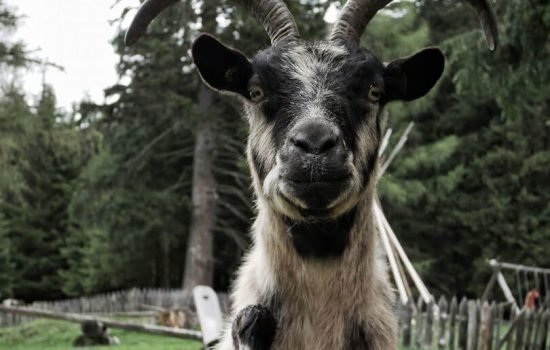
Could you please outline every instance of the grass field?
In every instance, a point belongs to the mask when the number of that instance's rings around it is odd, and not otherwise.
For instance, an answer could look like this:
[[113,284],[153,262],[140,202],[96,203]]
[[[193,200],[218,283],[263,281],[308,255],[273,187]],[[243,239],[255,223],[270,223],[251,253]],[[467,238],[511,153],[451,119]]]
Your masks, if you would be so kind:
[[[80,334],[80,329],[79,325],[64,322],[39,320],[21,326],[9,328],[0,329],[0,350],[74,350],[72,343],[76,337]],[[140,333],[112,330],[111,333],[120,339],[121,345],[114,347],[105,347],[81,348],[82,349],[89,349],[146,350],[200,350],[202,344],[198,342],[182,340],[174,338],[155,336]]]

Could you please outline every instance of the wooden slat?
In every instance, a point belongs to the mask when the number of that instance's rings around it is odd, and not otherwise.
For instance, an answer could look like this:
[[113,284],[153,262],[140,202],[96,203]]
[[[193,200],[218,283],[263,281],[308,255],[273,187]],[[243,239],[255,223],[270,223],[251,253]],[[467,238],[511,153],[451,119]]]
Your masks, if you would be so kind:
[[478,311],[477,306],[475,301],[468,301],[467,325],[467,350],[477,350],[477,336],[476,336],[478,324],[477,315]]
[[537,342],[537,350],[550,350],[550,344],[548,344],[550,341],[550,337],[548,333],[550,333],[550,310],[546,310],[542,318],[541,328],[539,340],[538,338]]
[[481,306],[481,315],[479,327],[478,338],[477,346],[478,350],[488,350],[491,346],[492,325],[492,314],[493,310],[491,309],[491,305],[485,300]]
[[438,303],[439,311],[439,324],[438,345],[438,349],[445,349],[447,344],[446,329],[447,321],[449,317],[448,312],[448,303],[445,297],[441,296]]
[[423,315],[422,311],[423,305],[423,298],[419,297],[417,304],[416,324],[415,335],[415,344],[417,348],[421,348],[422,337],[423,327]]
[[516,336],[514,344],[514,349],[519,349],[517,350],[523,349],[524,340],[525,328],[526,321],[528,317],[529,313],[530,312],[525,312],[523,317],[520,318],[517,324],[516,329]]
[[433,336],[434,314],[434,303],[430,302],[427,307],[426,316],[426,323],[424,343],[427,348],[431,348],[433,341]]
[[494,335],[495,341],[495,350],[499,350],[500,348],[501,340],[500,335],[501,331],[501,327],[503,323],[504,309],[505,305],[499,304],[497,308],[497,316],[495,322],[495,337]]
[[411,346],[412,334],[412,324],[414,308],[414,304],[412,299],[409,299],[407,303],[404,308],[402,327],[403,346],[407,348]]
[[544,313],[544,309],[540,309],[534,313],[533,320],[533,334],[531,338],[530,343],[529,350],[537,350],[537,342],[541,328]]
[[449,316],[450,321],[449,328],[449,349],[451,350],[455,350],[455,340],[457,315],[458,309],[457,298],[453,297],[451,301]]
[[532,311],[528,311],[525,321],[524,340],[523,339],[524,346],[523,344],[523,349],[528,349],[531,345],[531,340],[533,332],[533,329],[535,321],[535,315],[533,311],[531,310]]
[[463,298],[459,306],[459,322],[458,345],[458,349],[463,350],[467,350],[468,332],[468,326],[467,322],[468,318],[468,303],[466,299],[467,298]]

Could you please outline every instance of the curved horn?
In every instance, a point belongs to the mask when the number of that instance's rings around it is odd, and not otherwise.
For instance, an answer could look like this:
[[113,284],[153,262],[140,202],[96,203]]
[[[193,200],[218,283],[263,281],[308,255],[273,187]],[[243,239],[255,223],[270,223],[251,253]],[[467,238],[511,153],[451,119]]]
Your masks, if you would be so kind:
[[[334,26],[329,38],[331,41],[359,43],[360,38],[369,22],[379,10],[384,7],[393,0],[348,0],[341,12],[340,17]],[[489,0],[466,0],[476,10],[485,34],[486,41],[490,49],[494,50],[498,41],[498,34],[495,15]]]
[[[299,33],[293,17],[289,10],[282,0],[238,0],[236,2],[245,7],[258,17],[271,40],[273,46],[284,40],[295,41],[299,40]],[[126,34],[125,41],[126,45],[131,45],[138,41],[145,32],[147,27],[158,14],[180,0],[146,0],[142,5],[138,11]]]
[[482,28],[484,32],[485,38],[488,46],[490,50],[495,50],[498,43],[498,31],[496,21],[496,16],[489,0],[466,0],[476,11]]

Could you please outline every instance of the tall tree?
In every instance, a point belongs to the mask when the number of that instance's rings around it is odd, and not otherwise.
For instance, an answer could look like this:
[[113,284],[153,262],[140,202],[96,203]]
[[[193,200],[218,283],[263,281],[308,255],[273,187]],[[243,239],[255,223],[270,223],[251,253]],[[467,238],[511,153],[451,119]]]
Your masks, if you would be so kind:
[[[191,215],[191,223],[187,245],[183,285],[184,292],[190,296],[193,288],[198,285],[213,286],[214,267],[213,246],[214,242],[214,230],[217,219],[216,197],[217,185],[214,173],[214,160],[216,148],[217,132],[216,128],[217,120],[220,116],[214,105],[214,95],[212,91],[200,82],[198,97],[198,104],[199,120],[195,137],[193,160],[193,172],[191,198],[192,202]],[[202,4],[202,30],[213,33],[217,31],[217,1],[205,0]]]

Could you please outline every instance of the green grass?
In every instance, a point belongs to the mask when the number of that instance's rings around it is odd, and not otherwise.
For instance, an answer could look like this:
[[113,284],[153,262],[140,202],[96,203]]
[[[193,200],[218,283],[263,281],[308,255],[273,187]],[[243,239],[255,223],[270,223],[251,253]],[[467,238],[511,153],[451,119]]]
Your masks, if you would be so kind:
[[[75,350],[71,343],[80,335],[80,326],[66,322],[39,320],[20,326],[0,329],[0,350]],[[202,344],[195,341],[189,341],[173,338],[149,335],[141,333],[116,330],[111,330],[111,333],[119,338],[121,345],[114,347],[106,347],[80,348],[81,349],[90,349],[98,350],[103,349],[132,350],[197,350],[201,349]]]

